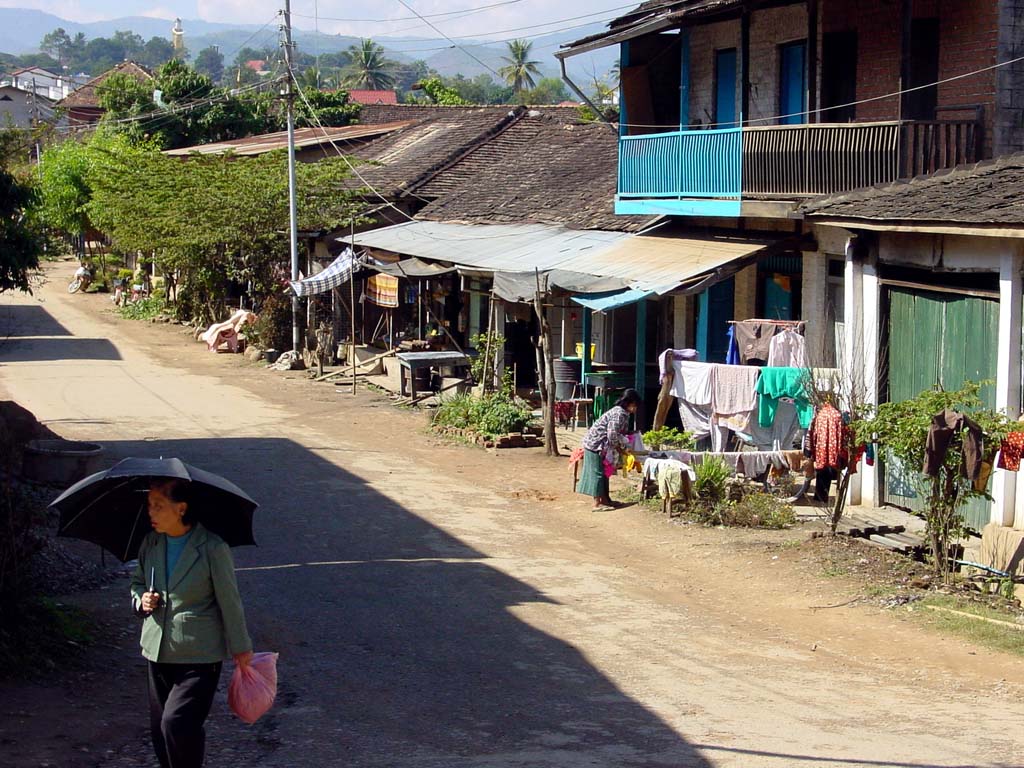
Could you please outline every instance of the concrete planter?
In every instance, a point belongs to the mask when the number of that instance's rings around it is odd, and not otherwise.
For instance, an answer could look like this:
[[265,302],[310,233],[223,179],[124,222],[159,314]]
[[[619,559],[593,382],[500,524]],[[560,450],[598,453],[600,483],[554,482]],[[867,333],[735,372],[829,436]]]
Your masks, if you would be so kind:
[[53,486],[67,486],[99,470],[100,459],[104,449],[100,444],[56,439],[30,440],[23,451],[22,474],[28,480]]

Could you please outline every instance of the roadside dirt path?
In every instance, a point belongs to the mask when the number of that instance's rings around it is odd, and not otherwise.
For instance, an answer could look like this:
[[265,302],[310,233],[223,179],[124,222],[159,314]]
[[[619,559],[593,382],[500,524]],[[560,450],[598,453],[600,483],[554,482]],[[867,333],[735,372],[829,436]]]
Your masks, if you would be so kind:
[[[111,316],[104,297],[62,294],[65,263],[36,298],[0,296],[0,390],[64,436],[103,441],[112,460],[127,455],[176,455],[234,478],[263,504],[257,515],[258,548],[236,549],[239,579],[257,646],[281,652],[281,694],[276,711],[252,728],[243,726],[220,704],[210,723],[209,765],[320,766],[714,766],[1024,766],[1024,663],[928,632],[892,613],[860,606],[815,610],[847,599],[843,581],[809,577],[795,545],[806,534],[723,531],[671,524],[635,507],[595,516],[586,501],[571,495],[565,464],[531,450],[496,454],[442,443],[425,433],[422,415],[396,410],[364,390],[354,397],[297,375],[266,371],[235,356],[210,355],[177,327],[126,322]],[[104,618],[104,643],[62,685],[0,687],[0,754],[9,766],[150,766],[143,710],[144,680],[120,583],[71,598]]]

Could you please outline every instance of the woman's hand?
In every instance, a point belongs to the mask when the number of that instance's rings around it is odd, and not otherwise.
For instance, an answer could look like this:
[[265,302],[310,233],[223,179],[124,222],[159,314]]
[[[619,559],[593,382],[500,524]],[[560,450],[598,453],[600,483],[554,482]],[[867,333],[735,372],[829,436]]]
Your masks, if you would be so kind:
[[154,591],[148,591],[143,594],[141,600],[141,607],[143,612],[148,613],[152,613],[159,607],[161,599],[159,593]]
[[251,663],[253,656],[252,650],[233,655],[233,659],[236,665],[243,668],[248,666]]

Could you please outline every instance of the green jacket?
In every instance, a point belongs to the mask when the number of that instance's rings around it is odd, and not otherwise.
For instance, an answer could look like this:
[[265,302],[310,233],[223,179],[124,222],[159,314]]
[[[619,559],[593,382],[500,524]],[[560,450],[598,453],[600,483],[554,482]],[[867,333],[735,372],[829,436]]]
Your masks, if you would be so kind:
[[141,597],[149,588],[150,578],[154,578],[154,588],[161,596],[160,606],[144,620],[141,636],[142,655],[152,662],[197,664],[218,662],[236,654],[252,650],[234,572],[234,565],[229,546],[217,535],[197,523],[168,581],[166,577],[166,536],[155,532],[148,534],[141,544],[138,562],[131,584],[133,607],[141,615]]

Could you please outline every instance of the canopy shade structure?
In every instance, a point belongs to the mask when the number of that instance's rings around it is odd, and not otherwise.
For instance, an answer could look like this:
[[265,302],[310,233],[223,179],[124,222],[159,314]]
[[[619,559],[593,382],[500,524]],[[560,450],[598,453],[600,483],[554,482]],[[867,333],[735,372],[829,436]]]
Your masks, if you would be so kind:
[[572,301],[594,311],[603,312],[626,306],[655,295],[654,292],[633,288],[624,290],[572,296]]
[[450,273],[455,271],[455,267],[446,267],[438,264],[426,262],[416,258],[411,258],[392,263],[384,263],[373,260],[366,264],[367,267],[378,272],[395,277],[414,278],[430,278]]
[[298,297],[302,297],[322,293],[345,284],[351,277],[356,259],[351,249],[346,249],[325,269],[317,274],[298,281],[290,281],[289,285]]
[[559,288],[571,293],[593,293],[605,291],[617,292],[627,287],[625,282],[617,278],[607,278],[563,270],[553,270],[545,272],[493,272],[493,293],[500,298],[513,302],[532,302],[538,289],[538,278],[542,289]]
[[571,269],[584,273],[619,278],[628,283],[630,287],[651,293],[664,294],[698,282],[707,288],[706,278],[723,279],[739,269],[772,243],[771,241],[719,236],[711,236],[699,238],[676,235],[669,231],[655,234],[633,236],[598,252],[580,255],[572,261]]

